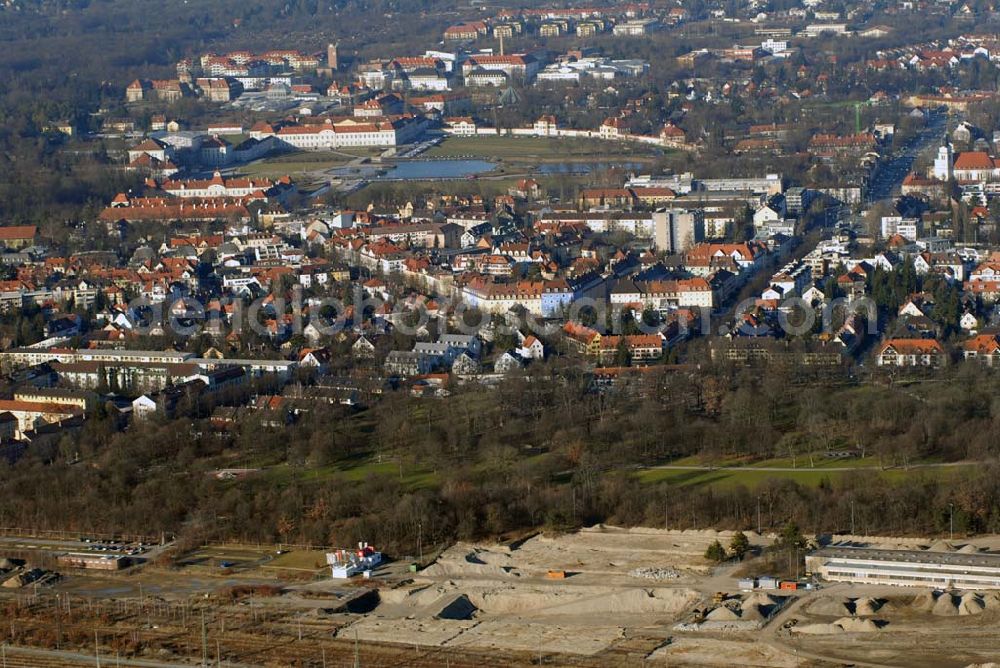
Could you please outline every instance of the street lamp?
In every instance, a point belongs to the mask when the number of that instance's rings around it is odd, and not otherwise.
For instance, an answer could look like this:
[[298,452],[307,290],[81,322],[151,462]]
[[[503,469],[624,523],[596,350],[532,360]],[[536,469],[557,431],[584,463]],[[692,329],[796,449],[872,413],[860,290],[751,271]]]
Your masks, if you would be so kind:
[[950,513],[950,540],[954,540],[954,518],[953,503],[949,503]]

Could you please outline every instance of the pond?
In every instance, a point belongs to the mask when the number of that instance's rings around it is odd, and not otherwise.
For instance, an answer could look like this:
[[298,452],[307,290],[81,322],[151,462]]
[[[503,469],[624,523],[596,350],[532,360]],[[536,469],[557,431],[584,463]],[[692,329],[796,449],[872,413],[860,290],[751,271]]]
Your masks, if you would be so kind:
[[455,159],[453,160],[413,160],[397,163],[395,168],[385,170],[384,174],[380,175],[376,180],[420,180],[457,179],[491,172],[497,167],[496,163],[484,160],[468,159]]
[[367,164],[355,167],[338,168],[329,171],[329,175],[350,179],[362,179],[374,181],[396,181],[460,179],[493,171],[497,167],[496,163],[485,160],[467,159],[449,159],[445,160],[407,160],[392,164]]

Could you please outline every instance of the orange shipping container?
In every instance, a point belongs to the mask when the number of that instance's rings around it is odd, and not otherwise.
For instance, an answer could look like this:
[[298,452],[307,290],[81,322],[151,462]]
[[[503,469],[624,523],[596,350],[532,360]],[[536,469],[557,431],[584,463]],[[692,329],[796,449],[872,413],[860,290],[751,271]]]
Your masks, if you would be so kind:
[[564,579],[566,576],[565,571],[561,570],[548,570],[546,577],[552,579]]
[[796,582],[788,581],[784,581],[780,583],[779,588],[783,590],[797,590],[798,586]]

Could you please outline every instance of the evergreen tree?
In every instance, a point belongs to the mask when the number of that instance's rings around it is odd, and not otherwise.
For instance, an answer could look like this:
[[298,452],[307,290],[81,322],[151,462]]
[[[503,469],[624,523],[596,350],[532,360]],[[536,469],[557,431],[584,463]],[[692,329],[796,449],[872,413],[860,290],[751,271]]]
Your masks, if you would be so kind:
[[750,544],[746,535],[742,532],[738,531],[731,540],[729,548],[734,557],[741,560],[750,549]]
[[721,563],[727,559],[727,554],[725,548],[717,539],[708,547],[704,555],[706,559],[717,563]]

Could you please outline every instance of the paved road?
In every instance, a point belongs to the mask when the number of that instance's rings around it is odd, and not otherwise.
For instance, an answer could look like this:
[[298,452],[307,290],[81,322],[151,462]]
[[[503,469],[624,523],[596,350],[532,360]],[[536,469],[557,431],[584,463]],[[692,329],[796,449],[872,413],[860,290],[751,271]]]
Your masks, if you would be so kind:
[[896,194],[907,174],[911,172],[916,158],[922,153],[939,145],[947,129],[947,114],[934,112],[921,132],[899,152],[885,161],[872,181],[869,186],[868,195],[869,202],[892,199]]

